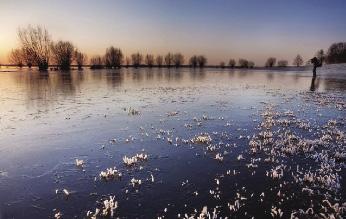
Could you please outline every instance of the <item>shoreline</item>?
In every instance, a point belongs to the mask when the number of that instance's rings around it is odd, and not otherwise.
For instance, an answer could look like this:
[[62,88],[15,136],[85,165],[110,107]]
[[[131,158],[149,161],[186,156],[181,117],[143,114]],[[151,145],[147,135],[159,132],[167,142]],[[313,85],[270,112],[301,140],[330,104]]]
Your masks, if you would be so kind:
[[[108,68],[104,67],[98,68],[91,68],[92,65],[84,65],[81,67],[85,68],[89,68],[93,70],[102,69],[111,69],[132,68],[149,68],[147,69],[155,68],[159,68],[166,69],[164,68],[173,69],[185,68],[194,69],[212,68],[221,69],[243,69],[250,70],[248,69],[261,70],[306,70],[312,68],[312,66],[302,66],[298,67],[294,66],[280,67],[266,67],[262,66],[254,67],[248,67],[248,68],[236,66],[234,67],[226,66],[222,67],[218,65],[207,65],[203,67],[192,67],[189,65],[182,65],[178,67],[173,66],[161,65],[163,66],[153,65],[154,66],[141,65],[137,67],[134,66],[136,65],[123,65],[119,68]],[[6,68],[11,67],[21,69],[25,69],[29,68],[27,66],[19,67],[17,65],[9,64],[2,64],[1,63],[0,68],[4,67]],[[49,65],[49,68],[58,68],[58,65]],[[78,68],[78,65],[71,65],[71,70],[74,70],[74,68]],[[37,66],[32,66],[33,70],[37,68]],[[335,64],[328,64],[331,65],[337,65]]]

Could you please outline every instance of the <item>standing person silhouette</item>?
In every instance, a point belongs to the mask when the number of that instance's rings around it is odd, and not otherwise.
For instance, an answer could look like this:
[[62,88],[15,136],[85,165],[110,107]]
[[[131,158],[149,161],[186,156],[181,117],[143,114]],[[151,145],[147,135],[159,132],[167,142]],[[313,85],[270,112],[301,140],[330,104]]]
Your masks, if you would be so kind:
[[321,67],[322,65],[322,60],[320,60],[316,57],[315,57],[310,60],[313,65],[313,77],[316,77],[316,71],[317,67]]

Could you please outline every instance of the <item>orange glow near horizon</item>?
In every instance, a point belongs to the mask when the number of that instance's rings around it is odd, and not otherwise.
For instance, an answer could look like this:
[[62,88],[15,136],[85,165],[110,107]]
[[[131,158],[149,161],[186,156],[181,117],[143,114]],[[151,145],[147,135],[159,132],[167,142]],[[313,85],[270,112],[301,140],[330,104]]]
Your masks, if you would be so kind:
[[[17,41],[16,37],[9,37],[11,36],[7,33],[5,32],[1,34],[0,35],[0,63],[3,64],[7,64],[8,62],[8,56],[11,50],[17,45]],[[13,38],[14,38],[16,39],[14,40]]]
[[[202,54],[206,56],[209,64],[217,65],[222,61],[227,62],[231,57],[237,61],[240,57],[255,61],[257,66],[261,66],[270,55],[278,58],[276,59],[286,59],[290,64],[297,53],[301,54],[305,60],[309,58],[316,44],[323,44],[323,42],[311,42],[311,45],[301,42],[297,42],[295,46],[289,47],[276,41],[265,39],[259,39],[250,43],[244,48],[241,37],[234,37],[230,40],[233,44],[227,44],[227,40],[221,39],[225,46],[205,45],[203,41],[198,39],[190,43],[187,38],[181,41],[173,42],[168,45],[163,38],[161,42],[153,42],[147,39],[139,39],[136,42],[136,37],[126,38],[122,36],[117,40],[111,40],[101,36],[97,41],[94,37],[67,36],[55,38],[54,35],[63,36],[63,32],[59,34],[56,29],[54,34],[50,32],[53,40],[69,40],[73,42],[78,49],[87,54],[89,58],[95,55],[103,55],[107,47],[111,46],[120,47],[123,52],[125,57],[131,55],[132,53],[139,52],[143,54],[163,55],[169,52],[181,52],[185,57],[186,63],[191,55],[198,54]],[[8,31],[0,36],[0,63],[5,64],[9,64],[8,56],[11,50],[18,46],[17,29],[12,29],[12,31]],[[289,39],[281,38],[280,40],[289,42]],[[305,49],[297,50],[296,46]],[[98,42],[93,44],[93,40]],[[243,39],[250,41],[244,37]],[[327,47],[327,43],[323,49]]]

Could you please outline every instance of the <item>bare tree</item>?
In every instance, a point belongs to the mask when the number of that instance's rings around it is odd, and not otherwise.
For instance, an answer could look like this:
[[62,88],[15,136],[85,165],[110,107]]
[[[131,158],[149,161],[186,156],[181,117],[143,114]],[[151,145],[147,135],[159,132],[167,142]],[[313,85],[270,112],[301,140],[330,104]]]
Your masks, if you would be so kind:
[[156,58],[156,63],[158,67],[162,67],[163,61],[163,57],[160,55],[159,54]]
[[83,65],[87,62],[87,56],[81,52],[77,50],[75,50],[74,57],[75,60],[79,70],[82,70]]
[[255,64],[253,61],[248,61],[248,67],[250,68],[254,68]]
[[205,56],[201,55],[200,54],[197,58],[198,66],[201,68],[205,67],[205,66],[207,63],[207,58]]
[[278,67],[287,67],[288,65],[288,61],[286,60],[279,60],[277,63]]
[[230,59],[228,65],[232,68],[234,68],[236,64],[236,61],[234,59]]
[[164,60],[165,64],[168,68],[170,68],[173,62],[173,54],[169,53],[165,56]]
[[198,57],[195,55],[191,57],[189,61],[189,64],[194,68],[196,68],[198,65]]
[[68,41],[59,41],[56,43],[52,43],[51,48],[52,53],[53,57],[54,60],[61,70],[69,70],[70,68],[70,66],[73,60],[74,51],[74,47],[72,43]]
[[173,62],[176,68],[181,67],[179,66],[183,65],[185,60],[183,55],[181,53],[177,53],[173,55]]
[[220,68],[225,68],[225,62],[221,61],[223,62],[220,62]]
[[271,67],[275,66],[276,62],[276,58],[272,57],[269,57],[266,62],[265,65],[267,67]]
[[126,68],[128,68],[131,62],[131,60],[128,56],[127,58],[126,56],[125,61]]
[[249,61],[245,59],[242,59],[242,58],[238,60],[238,63],[241,68],[248,68],[249,66]]
[[132,63],[135,68],[139,67],[142,63],[143,55],[138,52],[136,53],[135,53],[131,55]]
[[35,65],[35,60],[33,56],[27,49],[23,48],[21,49],[22,51],[22,56],[23,60],[28,67],[31,68],[34,63]]
[[333,63],[346,63],[346,42],[340,42],[338,43],[333,43],[329,48],[327,52],[327,62],[332,64]]
[[93,69],[99,69],[103,68],[103,61],[101,56],[97,55],[98,56],[93,56],[90,60],[90,68]]
[[154,64],[154,56],[151,54],[147,54],[145,58],[145,64],[149,67],[151,68]]
[[19,28],[18,35],[21,47],[25,51],[24,55],[27,56],[25,59],[32,59],[34,64],[36,64],[39,68],[39,70],[46,70],[48,69],[50,53],[51,39],[49,35],[47,30],[39,26],[33,27],[29,25],[27,28]]
[[23,54],[21,49],[14,49],[10,52],[9,59],[10,63],[13,64],[14,64],[21,68],[23,67]]
[[106,52],[104,58],[106,67],[109,68],[120,68],[123,61],[123,54],[120,48],[115,48],[112,46],[108,48],[107,47]]
[[303,60],[302,56],[298,54],[294,59],[293,61],[293,65],[298,66],[296,67],[301,67],[299,66],[303,65]]

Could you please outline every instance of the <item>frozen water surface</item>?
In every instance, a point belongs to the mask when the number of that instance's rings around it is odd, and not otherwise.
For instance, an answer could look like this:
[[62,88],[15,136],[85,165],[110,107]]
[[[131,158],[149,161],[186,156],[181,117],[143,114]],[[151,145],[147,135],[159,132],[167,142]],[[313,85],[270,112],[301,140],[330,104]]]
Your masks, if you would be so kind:
[[297,218],[328,217],[342,218],[346,214],[345,193],[345,151],[346,65],[331,65],[319,69],[320,75],[313,81],[311,69],[262,70],[200,69],[137,69],[72,71],[68,73],[55,72],[41,73],[35,71],[0,68],[0,218],[177,218],[218,217],[239,218]]

